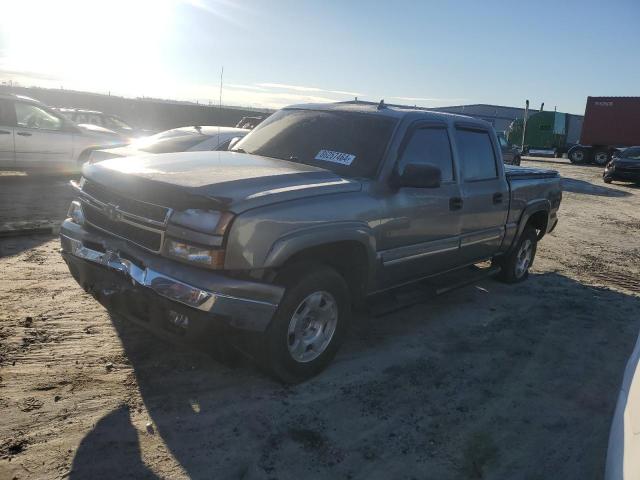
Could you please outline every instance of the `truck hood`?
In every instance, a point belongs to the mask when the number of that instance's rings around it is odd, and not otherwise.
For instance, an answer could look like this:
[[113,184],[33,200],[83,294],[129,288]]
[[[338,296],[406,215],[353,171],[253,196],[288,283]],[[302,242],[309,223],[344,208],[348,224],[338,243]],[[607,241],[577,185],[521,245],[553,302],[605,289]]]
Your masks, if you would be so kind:
[[83,174],[86,179],[130,197],[175,208],[217,208],[239,213],[250,208],[283,201],[328,194],[358,191],[363,187],[360,182],[341,177],[330,171],[315,167],[283,160],[235,152],[202,151],[147,155],[109,159],[83,167]]

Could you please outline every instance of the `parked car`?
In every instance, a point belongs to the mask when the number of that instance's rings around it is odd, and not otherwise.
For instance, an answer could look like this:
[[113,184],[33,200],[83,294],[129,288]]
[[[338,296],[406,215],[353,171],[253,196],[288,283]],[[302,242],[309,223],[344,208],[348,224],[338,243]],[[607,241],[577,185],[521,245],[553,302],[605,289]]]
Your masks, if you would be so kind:
[[606,166],[603,173],[603,179],[605,183],[610,183],[614,180],[630,182],[634,182],[640,184],[640,146],[635,146],[623,150],[619,152],[614,153],[611,161]]
[[115,132],[94,125],[80,126],[36,100],[23,96],[8,94],[0,94],[0,169],[76,170],[88,158],[91,151],[98,148],[121,145],[127,141]]
[[232,140],[244,137],[250,130],[230,127],[204,126],[191,126],[178,128],[159,133],[155,135],[141,139],[126,146],[93,151],[89,161],[93,163],[110,158],[149,154],[170,153],[190,151],[221,150],[227,150]]
[[502,132],[498,132],[497,136],[501,151],[503,160],[505,164],[514,165],[519,166],[521,162],[521,152],[519,148],[510,143]]
[[606,461],[604,480],[635,480],[640,478],[640,443],[637,438],[640,428],[640,336],[626,366],[611,426]]
[[123,314],[158,332],[169,332],[177,338],[210,342],[220,330],[277,377],[288,382],[301,381],[320,372],[332,360],[344,338],[353,307],[376,293],[428,277],[443,288],[448,285],[444,272],[467,272],[469,265],[492,259],[488,274],[498,274],[506,282],[524,281],[535,256],[537,242],[555,227],[562,195],[560,178],[556,171],[504,166],[495,132],[487,122],[464,116],[363,104],[320,104],[285,108],[273,114],[227,152],[191,152],[113,159],[84,166],[77,193],[60,233],[63,255],[75,280],[108,308]]
[[98,111],[81,109],[67,108],[57,108],[56,110],[77,124],[84,125],[88,124],[103,127],[116,132],[125,137],[132,140],[141,137],[145,137],[156,133],[152,130],[137,128],[132,126],[117,115],[108,114]]
[[258,125],[264,120],[264,116],[245,116],[238,121],[236,125],[237,128],[252,129]]

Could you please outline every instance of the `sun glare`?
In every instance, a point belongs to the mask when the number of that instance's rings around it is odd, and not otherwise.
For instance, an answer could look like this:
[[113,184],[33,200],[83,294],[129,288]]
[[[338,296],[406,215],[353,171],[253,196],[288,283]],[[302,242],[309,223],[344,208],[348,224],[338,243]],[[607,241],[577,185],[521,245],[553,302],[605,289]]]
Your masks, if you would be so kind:
[[90,83],[95,88],[106,90],[146,83],[155,76],[162,75],[163,67],[162,55],[163,49],[171,35],[171,15],[177,2],[169,0],[135,0],[88,1],[74,0],[52,1],[23,0],[5,3],[0,21],[4,43],[4,60],[1,69],[11,72],[23,72],[33,75],[42,74],[43,78],[70,88]]

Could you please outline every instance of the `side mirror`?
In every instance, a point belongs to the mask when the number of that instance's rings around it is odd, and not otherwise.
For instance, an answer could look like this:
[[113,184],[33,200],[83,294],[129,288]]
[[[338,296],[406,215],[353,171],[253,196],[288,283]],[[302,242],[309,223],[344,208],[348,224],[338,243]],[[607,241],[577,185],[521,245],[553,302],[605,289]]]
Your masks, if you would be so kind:
[[230,142],[227,148],[227,150],[232,150],[233,147],[239,142],[242,137],[241,137],[237,136],[239,137],[233,137]]
[[406,165],[402,174],[396,174],[393,178],[393,185],[398,188],[403,187],[426,188],[438,188],[441,184],[441,169],[433,165],[427,164],[410,163]]

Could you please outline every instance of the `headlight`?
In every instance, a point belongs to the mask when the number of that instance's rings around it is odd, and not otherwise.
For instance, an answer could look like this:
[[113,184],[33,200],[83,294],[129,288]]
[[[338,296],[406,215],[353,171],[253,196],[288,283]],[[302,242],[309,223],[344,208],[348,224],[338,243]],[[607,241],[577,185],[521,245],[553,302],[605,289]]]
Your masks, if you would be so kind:
[[224,262],[224,250],[218,249],[214,249],[207,247],[193,245],[180,240],[166,238],[164,248],[164,253],[168,256],[176,258],[194,264],[217,269],[223,268]]
[[79,201],[75,200],[71,202],[67,215],[67,216],[72,222],[80,225],[84,224],[84,216],[81,203]]
[[184,211],[174,212],[170,218],[170,222],[195,231],[218,235],[223,235],[233,216],[233,215],[227,212],[225,213],[211,210],[195,209],[189,209]]

